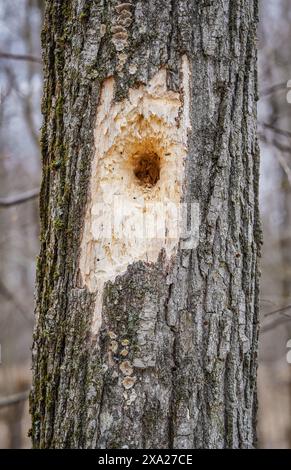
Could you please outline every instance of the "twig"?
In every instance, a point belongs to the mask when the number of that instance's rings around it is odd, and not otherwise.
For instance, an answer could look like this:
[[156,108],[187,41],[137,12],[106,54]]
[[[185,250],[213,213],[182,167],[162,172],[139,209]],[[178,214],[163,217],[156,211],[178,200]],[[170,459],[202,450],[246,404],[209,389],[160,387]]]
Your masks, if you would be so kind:
[[281,129],[276,127],[271,124],[264,122],[259,122],[260,125],[265,128],[269,129],[278,134],[287,137],[291,138],[291,132],[286,130]]
[[259,137],[262,141],[263,142],[276,148],[280,151],[286,153],[290,154],[291,152],[291,145],[283,145],[275,139],[273,140],[268,139],[264,132],[260,132],[259,135]]
[[17,60],[28,61],[37,63],[41,64],[42,62],[41,58],[32,55],[22,54],[17,54],[2,52],[0,52],[0,58],[3,59],[8,59]]
[[26,390],[26,391],[11,395],[7,397],[0,398],[0,408],[17,404],[18,403],[27,400],[29,396],[30,390]]
[[0,198],[0,207],[7,207],[16,205],[27,202],[28,201],[35,198],[39,195],[39,188],[38,188],[28,191],[12,196],[4,198]]
[[282,90],[287,89],[287,82],[281,82],[283,83],[276,84],[267,88],[263,89],[260,93],[260,97],[265,97],[278,91]]
[[29,318],[26,312],[22,307],[22,306],[15,297],[5,285],[1,279],[0,280],[0,296],[3,295],[3,297],[14,305],[19,312],[27,322],[31,323],[32,319],[33,318]]
[[283,316],[281,316],[270,323],[266,325],[262,326],[260,331],[261,333],[265,333],[269,331],[286,322],[291,321],[291,317],[283,311],[290,309],[291,305],[290,304],[283,307],[269,312],[264,315],[264,318],[272,316],[278,313],[279,313]]
[[278,151],[277,154],[277,158],[282,168],[286,175],[290,186],[291,186],[291,170],[288,165],[284,158],[283,157]]
[[289,321],[291,321],[291,317],[283,316],[285,317],[279,318],[275,320],[269,324],[261,327],[260,332],[262,334],[274,329],[275,328],[280,325],[285,323]]
[[291,308],[291,304],[270,312],[269,312],[264,315],[264,318],[267,317],[271,316],[277,313],[280,313]]

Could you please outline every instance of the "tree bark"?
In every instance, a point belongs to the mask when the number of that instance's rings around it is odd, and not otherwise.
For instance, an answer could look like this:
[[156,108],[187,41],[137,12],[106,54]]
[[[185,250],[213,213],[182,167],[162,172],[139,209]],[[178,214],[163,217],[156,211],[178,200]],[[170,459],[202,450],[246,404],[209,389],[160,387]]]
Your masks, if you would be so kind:
[[[259,158],[256,133],[256,105],[257,97],[256,50],[257,0],[198,1],[186,0],[136,0],[124,4],[117,0],[87,2],[83,0],[47,0],[42,38],[44,54],[44,80],[42,145],[43,176],[40,200],[41,222],[41,248],[37,270],[36,323],[33,348],[33,389],[31,397],[33,447],[41,448],[248,448],[255,446],[258,313],[258,261],[261,239],[258,205]],[[147,144],[161,166],[154,189],[138,187],[148,197],[161,187],[173,192],[175,200],[198,203],[200,214],[199,241],[197,247],[183,248],[180,239],[169,252],[165,241],[153,247],[158,251],[147,260],[138,246],[126,248],[121,271],[112,275],[112,261],[105,259],[109,271],[99,275],[97,255],[101,249],[92,236],[92,208],[99,196],[117,186],[121,161],[116,158],[117,168],[100,181],[107,163],[117,148],[144,154]],[[169,147],[175,160],[172,171],[170,157],[164,151]],[[135,100],[143,100],[144,108],[132,108]],[[140,179],[141,170],[131,170]],[[106,135],[112,144],[104,145]]]

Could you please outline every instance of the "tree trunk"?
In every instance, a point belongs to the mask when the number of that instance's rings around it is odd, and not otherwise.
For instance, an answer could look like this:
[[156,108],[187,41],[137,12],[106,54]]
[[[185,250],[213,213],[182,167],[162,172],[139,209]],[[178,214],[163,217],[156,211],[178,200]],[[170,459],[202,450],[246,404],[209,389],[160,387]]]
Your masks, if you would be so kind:
[[[140,0],[124,3],[119,1],[47,0],[42,40],[44,51],[44,123],[42,132],[43,176],[41,195],[41,245],[37,276],[36,324],[33,349],[34,384],[31,399],[33,447],[130,448],[247,448],[255,445],[258,314],[258,256],[261,242],[258,208],[258,177],[259,159],[256,134],[256,44],[257,0],[200,1]],[[151,217],[163,215],[167,230],[177,216],[179,233],[162,232],[158,237],[139,237],[130,232],[126,239],[108,236],[102,232],[104,223],[112,219],[112,204],[137,201]],[[198,245],[182,234],[180,212],[175,211],[180,202],[199,205],[200,220]],[[173,212],[159,212],[165,202],[173,203]],[[128,217],[118,210],[119,224],[124,225]],[[134,231],[140,230],[140,218],[135,218]]]

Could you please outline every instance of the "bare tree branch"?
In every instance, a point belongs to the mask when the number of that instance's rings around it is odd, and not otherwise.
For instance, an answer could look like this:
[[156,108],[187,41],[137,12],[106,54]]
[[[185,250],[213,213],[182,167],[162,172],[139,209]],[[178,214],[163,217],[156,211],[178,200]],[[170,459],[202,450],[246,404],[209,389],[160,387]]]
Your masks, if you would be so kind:
[[[37,130],[35,123],[35,111],[33,103],[34,90],[30,87],[28,92],[26,96],[20,95],[22,99],[23,110],[25,114],[25,119],[31,135],[37,148],[39,148],[39,133]],[[30,56],[34,55],[35,48],[34,43],[33,26],[32,21],[31,8],[32,4],[27,4],[31,6],[25,9],[25,17],[23,31],[24,38],[27,48],[27,52]],[[28,62],[27,65],[28,81],[32,83],[34,72],[35,67],[33,62]]]
[[265,333],[269,331],[286,322],[291,321],[291,316],[285,313],[284,314],[285,310],[291,309],[291,304],[290,304],[280,308],[272,311],[265,314],[264,318],[272,316],[276,314],[281,314],[280,317],[274,320],[270,323],[261,327],[260,332],[261,333]]
[[286,90],[287,86],[287,82],[281,82],[283,83],[279,83],[264,89],[260,92],[260,98],[265,97],[277,92],[277,91]]
[[2,295],[7,300],[13,304],[14,306],[27,322],[30,323],[34,320],[32,317],[29,318],[26,312],[16,298],[5,285],[1,279],[0,280],[0,296]]
[[263,122],[259,122],[259,126],[260,125],[265,128],[269,129],[278,134],[283,136],[291,138],[291,133],[290,131],[281,129],[276,127],[269,123]]
[[41,64],[42,62],[41,58],[32,55],[22,54],[17,54],[2,52],[0,50],[0,58],[3,59],[8,59],[17,60],[28,61],[37,63]]
[[279,152],[277,152],[277,158],[282,168],[286,175],[290,186],[291,186],[291,169],[290,169],[288,164],[285,160],[281,153]]
[[26,192],[4,198],[0,198],[0,207],[7,207],[16,205],[24,203],[28,201],[36,198],[39,194],[39,188],[35,188]]
[[14,405],[20,402],[25,401],[27,400],[29,396],[30,390],[26,390],[26,391],[11,395],[7,397],[0,398],[0,408],[8,406]]
[[273,139],[271,140],[262,132],[260,132],[259,135],[260,140],[265,143],[274,147],[280,151],[281,152],[290,154],[291,152],[291,145],[285,145],[281,144],[278,140]]
[[285,316],[284,316],[275,320],[269,324],[261,327],[260,332],[260,334],[262,334],[272,330],[284,323],[289,322],[291,321],[291,317]]
[[262,142],[266,143],[271,146],[274,147],[275,154],[279,163],[286,175],[289,183],[291,187],[291,169],[282,154],[285,153],[291,153],[291,144],[290,146],[282,145],[281,143],[274,139],[270,141],[264,133],[260,133],[260,138]]
[[280,313],[286,310],[291,309],[291,303],[290,305],[286,305],[285,307],[280,308],[276,310],[274,310],[265,314],[264,317],[268,317],[273,315],[277,313]]

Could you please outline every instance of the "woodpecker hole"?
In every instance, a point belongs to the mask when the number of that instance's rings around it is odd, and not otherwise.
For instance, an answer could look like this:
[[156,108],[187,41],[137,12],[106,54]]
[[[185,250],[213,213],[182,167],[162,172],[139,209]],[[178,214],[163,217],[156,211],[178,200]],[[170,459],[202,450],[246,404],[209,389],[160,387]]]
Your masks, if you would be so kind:
[[139,184],[145,187],[154,187],[160,178],[160,157],[154,152],[149,153],[144,153],[135,156],[134,161],[134,166],[133,171],[135,176],[139,182]]

